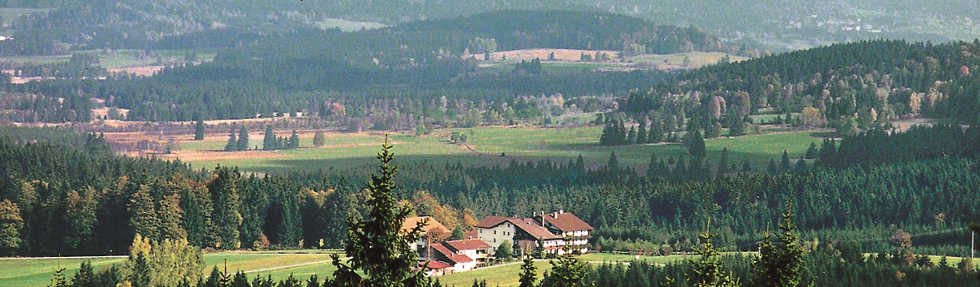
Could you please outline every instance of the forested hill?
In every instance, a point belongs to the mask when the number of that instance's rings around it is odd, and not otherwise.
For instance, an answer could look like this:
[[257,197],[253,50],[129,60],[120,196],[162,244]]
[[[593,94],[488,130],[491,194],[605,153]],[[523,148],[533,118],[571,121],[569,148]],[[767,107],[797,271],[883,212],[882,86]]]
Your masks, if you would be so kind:
[[[253,43],[219,53],[211,63],[168,68],[149,79],[116,78],[90,84],[85,81],[50,81],[17,88],[54,97],[65,97],[61,92],[78,87],[94,97],[107,99],[108,105],[133,110],[127,115],[134,120],[188,120],[198,115],[206,119],[221,118],[239,118],[299,111],[315,114],[325,101],[342,102],[355,117],[368,112],[368,97],[396,94],[427,101],[440,96],[468,98],[475,103],[483,101],[496,105],[516,97],[561,94],[566,96],[620,94],[633,88],[647,86],[660,72],[625,72],[605,73],[586,71],[566,73],[512,73],[505,63],[503,71],[477,70],[477,61],[463,58],[464,51],[475,53],[524,48],[596,48],[620,50],[625,45],[638,52],[716,51],[722,47],[720,41],[694,29],[655,25],[633,18],[604,13],[505,11],[449,20],[414,23],[388,28],[347,33],[336,30],[310,31],[281,36],[269,36]],[[405,108],[402,114],[417,118],[421,111]],[[469,109],[466,103],[459,103],[460,109]],[[77,111],[77,115],[87,115],[86,111]],[[417,102],[409,105],[424,106]]]
[[704,129],[706,137],[718,137],[722,127],[743,126],[751,121],[745,116],[752,114],[787,114],[802,112],[802,117],[795,125],[807,127],[833,127],[843,134],[852,134],[877,127],[890,128],[892,121],[921,116],[950,119],[965,123],[977,123],[980,110],[980,78],[976,73],[980,67],[980,41],[937,44],[879,40],[835,45],[793,52],[735,63],[718,65],[679,74],[673,79],[656,84],[646,93],[637,94],[624,98],[618,109],[637,121],[648,117],[655,124],[666,123],[668,131],[686,122],[688,132]]
[[617,51],[628,50],[634,45],[641,45],[640,53],[665,54],[692,51],[722,51],[735,48],[725,46],[720,40],[693,27],[684,28],[668,25],[657,25],[642,19],[615,14],[599,12],[581,12],[552,10],[546,11],[531,11],[505,10],[455,18],[415,22],[392,27],[386,30],[396,33],[436,33],[446,35],[444,41],[449,43],[452,51],[461,51],[463,47],[470,48],[472,53],[482,52],[480,45],[474,45],[472,38],[477,37],[494,40],[497,51],[532,48],[556,48]]

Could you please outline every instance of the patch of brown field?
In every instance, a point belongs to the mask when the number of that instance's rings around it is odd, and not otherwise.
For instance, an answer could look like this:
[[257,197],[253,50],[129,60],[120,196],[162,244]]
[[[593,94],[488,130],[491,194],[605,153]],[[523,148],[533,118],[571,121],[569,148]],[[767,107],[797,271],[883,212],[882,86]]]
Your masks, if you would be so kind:
[[[549,60],[552,53],[554,53],[554,61],[580,61],[582,53],[595,57],[596,53],[602,53],[606,55],[611,59],[617,59],[620,52],[611,50],[588,50],[566,49],[553,49],[539,48],[537,49],[529,49],[502,51],[490,53],[490,60],[495,61],[502,61],[505,56],[508,61],[527,60],[539,59],[542,60]],[[463,58],[470,58],[478,60],[486,61],[485,55],[481,53],[479,54],[471,54],[463,55]]]
[[195,151],[189,150],[185,151],[181,150],[171,154],[158,155],[157,157],[163,159],[179,159],[186,162],[213,160],[227,160],[250,159],[268,159],[285,158],[285,155],[277,151],[265,151],[261,150],[243,151]]
[[108,72],[112,74],[118,74],[122,73],[129,74],[142,77],[151,76],[165,67],[161,65],[150,65],[148,66],[140,66],[128,67],[120,68],[108,69]]

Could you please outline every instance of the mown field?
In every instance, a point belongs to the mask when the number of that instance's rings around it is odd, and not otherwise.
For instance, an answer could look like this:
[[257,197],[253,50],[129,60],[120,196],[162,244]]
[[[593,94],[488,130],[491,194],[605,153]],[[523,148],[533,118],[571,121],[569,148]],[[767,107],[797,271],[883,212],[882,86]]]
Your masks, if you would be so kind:
[[[686,156],[686,150],[679,144],[651,144],[608,147],[597,144],[602,127],[553,128],[479,127],[470,129],[443,129],[424,136],[409,134],[392,134],[390,138],[399,161],[425,161],[436,164],[459,163],[466,165],[504,165],[513,160],[519,161],[549,159],[566,161],[582,155],[587,165],[593,169],[607,164],[610,154],[615,152],[621,165],[629,165],[641,171],[645,170],[652,152],[660,158]],[[209,134],[204,141],[184,141],[176,156],[198,168],[212,168],[217,165],[239,167],[243,169],[261,172],[275,172],[287,169],[343,169],[373,164],[375,155],[384,140],[384,135],[380,133],[326,133],[326,146],[312,147],[312,132],[301,133],[301,148],[293,150],[273,151],[255,151],[228,153],[221,151],[227,140],[227,134]],[[709,162],[717,162],[723,149],[728,148],[730,162],[740,165],[747,160],[756,170],[763,170],[770,159],[778,160],[784,150],[788,151],[791,158],[800,158],[811,142],[820,143],[819,133],[812,131],[783,131],[759,135],[752,135],[733,138],[722,137],[705,141]],[[449,138],[454,131],[468,136],[466,145],[449,143]],[[250,133],[250,146],[261,148],[262,133]],[[276,131],[280,137],[288,135],[288,131]]]
[[[109,52],[102,50],[92,50],[76,51],[75,53],[96,55],[99,59],[99,65],[107,69],[117,69],[119,68],[158,65],[156,57],[141,55],[141,51],[132,49],[122,49]],[[0,57],[0,62],[4,62],[20,64],[44,64],[68,62],[72,55],[47,55],[45,56],[20,56]],[[192,52],[188,50],[157,50],[155,51],[160,60],[166,61],[173,58],[183,60],[186,54]],[[197,52],[196,57],[197,61],[210,61],[216,56],[216,52]]]
[[[300,280],[306,280],[311,275],[316,275],[321,279],[331,276],[334,270],[329,257],[330,251],[325,252],[308,250],[274,252],[254,252],[250,251],[209,253],[205,255],[206,267],[202,274],[209,274],[213,267],[223,269],[227,259],[227,271],[232,272],[244,271],[250,279],[256,276],[270,276],[275,280],[287,279],[291,275]],[[68,259],[28,259],[0,258],[0,286],[9,287],[23,287],[46,286],[54,271],[60,266],[65,268],[68,279],[75,275],[81,262],[91,260],[95,269],[108,268],[114,264],[120,264],[126,259],[122,257],[102,257],[91,259],[72,258]],[[436,277],[444,286],[470,286],[474,280],[486,280],[489,286],[518,286],[520,262],[511,262],[467,272],[463,272]],[[579,256],[580,260],[596,265],[606,263],[623,263],[637,261],[644,261],[656,264],[665,264],[690,259],[691,256],[680,255],[664,256],[639,256],[616,254],[604,254],[595,253]],[[540,278],[544,272],[552,269],[549,260],[536,260],[535,264]],[[953,267],[960,262],[961,258],[949,257],[948,261]],[[941,257],[933,256],[933,261],[938,262]]]

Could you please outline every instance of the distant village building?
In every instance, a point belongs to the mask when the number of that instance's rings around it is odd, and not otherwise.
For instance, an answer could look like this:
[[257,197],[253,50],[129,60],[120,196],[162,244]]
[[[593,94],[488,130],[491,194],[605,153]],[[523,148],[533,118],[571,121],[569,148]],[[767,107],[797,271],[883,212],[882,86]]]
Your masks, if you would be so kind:
[[519,250],[525,254],[533,254],[539,251],[546,254],[564,254],[565,239],[572,240],[568,243],[574,248],[573,250],[582,253],[588,252],[588,243],[593,227],[586,223],[570,212],[559,211],[549,214],[536,214],[531,218],[488,216],[476,224],[478,231],[478,237],[492,246],[497,246],[506,241],[511,242]]
[[[496,247],[506,243],[522,254],[533,255],[544,255],[549,254],[560,255],[568,252],[585,253],[589,251],[589,241],[593,227],[570,212],[560,211],[549,213],[535,213],[531,218],[494,216],[488,216],[475,225],[476,230],[464,233],[464,239],[445,241],[449,236],[450,230],[431,217],[410,217],[403,222],[402,231],[406,232],[417,226],[420,222],[424,222],[422,238],[413,243],[413,248],[418,251],[421,266],[428,266],[427,276],[436,276],[472,270],[481,264],[493,260]],[[572,250],[565,250],[570,246]]]

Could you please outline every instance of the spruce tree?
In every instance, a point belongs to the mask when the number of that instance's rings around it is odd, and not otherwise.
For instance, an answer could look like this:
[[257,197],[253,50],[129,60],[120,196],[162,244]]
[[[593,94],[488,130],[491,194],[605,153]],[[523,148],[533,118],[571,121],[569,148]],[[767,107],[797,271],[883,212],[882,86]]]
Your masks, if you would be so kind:
[[278,142],[275,132],[271,126],[267,125],[265,131],[263,141],[263,150],[272,150],[279,149]]
[[691,261],[692,268],[686,278],[689,285],[696,287],[709,287],[740,286],[738,279],[729,271],[724,270],[719,258],[720,252],[713,247],[712,238],[715,236],[710,233],[710,217],[707,222],[706,231],[698,235],[701,241],[701,245],[694,248],[695,254],[698,255],[697,259]]
[[799,239],[799,235],[793,222],[792,202],[788,202],[785,210],[782,214],[782,220],[779,226],[779,231],[776,235],[776,241],[773,242],[767,230],[760,244],[760,256],[753,265],[753,276],[754,286],[768,286],[779,287],[800,286],[805,267],[804,261],[805,251]]
[[639,126],[637,131],[636,140],[635,144],[644,144],[648,142],[648,138],[646,126],[646,119],[641,119],[639,122]]
[[628,132],[626,139],[625,144],[629,145],[630,144],[635,144],[637,140],[637,133],[636,128],[631,126]]
[[651,121],[651,125],[649,129],[647,143],[658,143],[664,140],[664,135],[662,125],[660,122],[655,121]]
[[700,132],[701,131],[695,131],[693,135],[688,136],[688,150],[689,154],[690,154],[696,158],[703,158],[706,154],[704,139]]
[[787,172],[791,169],[791,165],[788,153],[785,149],[784,152],[782,156],[780,167],[780,172]]
[[248,150],[249,140],[248,131],[247,126],[243,125],[240,129],[237,144],[236,143],[237,150],[241,151]]
[[565,247],[566,253],[562,255],[556,260],[551,261],[552,269],[547,279],[552,284],[547,286],[560,287],[580,287],[591,286],[585,283],[588,273],[588,267],[585,263],[580,261],[572,255],[570,246],[566,245]]
[[367,185],[368,199],[366,203],[368,211],[361,220],[349,215],[346,221],[349,229],[347,236],[346,254],[351,259],[345,264],[337,255],[333,255],[333,264],[338,268],[334,273],[335,286],[358,286],[381,287],[426,286],[430,284],[424,276],[424,268],[417,268],[417,254],[410,244],[420,239],[424,222],[405,232],[401,231],[402,223],[412,212],[412,207],[398,204],[395,193],[397,187],[393,179],[398,170],[394,163],[394,155],[386,137],[385,142],[377,156],[380,166],[377,174],[371,176],[371,182]]
[[524,256],[523,262],[521,266],[521,270],[519,282],[520,282],[519,287],[534,287],[537,275],[533,260],[531,256]]
[[618,171],[619,169],[617,157],[616,158],[615,152],[612,152],[609,159],[607,163],[607,169],[611,171]]
[[716,176],[718,177],[722,177],[723,176],[729,172],[728,168],[729,168],[727,147],[723,148],[723,149],[721,153],[719,164],[718,164]]
[[237,150],[237,141],[234,128],[233,127],[229,133],[229,138],[224,149],[226,151],[233,151]]
[[806,152],[805,157],[807,159],[813,159],[817,157],[818,155],[818,153],[817,148],[815,143],[811,142]]
[[795,172],[801,174],[806,173],[808,169],[807,164],[805,159],[802,155],[797,162],[796,161]]
[[219,248],[231,249],[240,247],[239,227],[243,219],[239,212],[240,208],[240,202],[237,183],[240,176],[237,170],[231,170],[227,168],[218,167],[215,171],[215,174],[207,185],[209,191],[211,192],[213,205],[212,220],[214,224]]
[[195,133],[194,140],[203,140],[205,136],[205,128],[204,124],[202,120],[198,120],[195,126]]
[[768,163],[767,170],[767,171],[770,175],[774,175],[778,173],[780,171],[779,170],[776,163],[773,159],[770,159]]
[[296,130],[294,129],[288,141],[288,148],[291,149],[297,149],[300,145],[300,139]]

